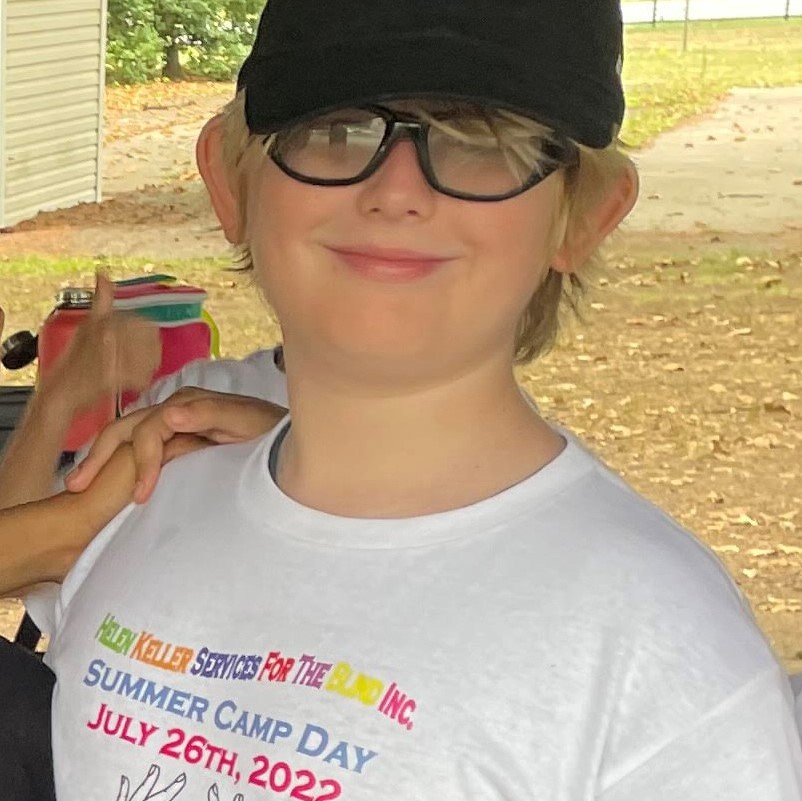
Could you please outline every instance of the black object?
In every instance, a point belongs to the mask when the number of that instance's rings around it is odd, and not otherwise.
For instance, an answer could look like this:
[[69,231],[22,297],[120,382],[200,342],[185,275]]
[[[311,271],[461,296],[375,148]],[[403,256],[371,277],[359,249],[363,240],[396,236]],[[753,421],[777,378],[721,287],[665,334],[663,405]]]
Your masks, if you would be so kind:
[[0,387],[0,453],[1,453],[24,412],[25,407],[33,392],[34,388],[30,386],[23,387]]
[[270,134],[302,118],[327,110],[403,98],[433,96],[488,103],[522,113],[591,148],[609,146],[623,120],[624,98],[620,74],[623,60],[623,31],[620,0],[340,0],[336,3],[317,0],[271,0],[263,11],[253,49],[239,72],[238,89],[246,89],[246,117],[251,133]]
[[52,759],[50,718],[52,694],[55,678],[51,670],[24,648],[0,638],[0,752],[0,797],[5,801],[55,801]]
[[37,358],[38,348],[38,337],[29,331],[23,331],[14,334],[0,344],[0,361],[5,368],[11,370],[21,369],[33,362]]
[[29,651],[35,653],[40,641],[42,634],[40,630],[28,613],[25,612],[14,641],[19,645]]

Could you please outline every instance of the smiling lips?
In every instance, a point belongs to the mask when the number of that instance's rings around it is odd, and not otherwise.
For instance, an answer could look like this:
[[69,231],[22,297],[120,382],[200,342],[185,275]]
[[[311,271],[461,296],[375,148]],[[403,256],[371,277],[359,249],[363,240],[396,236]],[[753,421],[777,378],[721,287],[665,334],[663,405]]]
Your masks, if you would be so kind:
[[367,247],[359,247],[333,247],[329,248],[336,256],[350,268],[364,277],[376,280],[401,282],[417,280],[430,274],[454,257],[444,256],[408,250]]

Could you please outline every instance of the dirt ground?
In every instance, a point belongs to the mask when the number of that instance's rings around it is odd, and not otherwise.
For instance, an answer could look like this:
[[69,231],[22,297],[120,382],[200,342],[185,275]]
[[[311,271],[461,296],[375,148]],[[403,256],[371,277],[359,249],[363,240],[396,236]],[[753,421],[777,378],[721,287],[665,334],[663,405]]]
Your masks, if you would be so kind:
[[[521,371],[521,378],[547,415],[574,430],[643,493],[671,513],[712,547],[747,595],[765,632],[790,670],[802,667],[802,272],[802,89],[736,92],[711,115],[663,136],[635,157],[642,174],[641,205],[607,253],[605,268],[592,277],[581,320],[567,322],[561,341],[548,357]],[[192,143],[200,121],[226,97],[222,93],[180,108],[180,125],[170,126],[171,109],[149,110],[150,128],[138,117],[136,135],[126,137],[124,121],[111,130],[106,160],[107,202],[43,216],[0,236],[0,272],[3,257],[28,253],[143,256],[209,288],[211,309],[222,326],[224,352],[236,356],[274,340],[278,331],[252,287],[240,276],[171,260],[227,253],[191,165]],[[2,305],[9,307],[9,330],[37,325],[60,278],[26,274],[3,284]],[[13,625],[19,607],[0,607],[0,627]],[[28,374],[4,377],[15,382],[30,379]]]

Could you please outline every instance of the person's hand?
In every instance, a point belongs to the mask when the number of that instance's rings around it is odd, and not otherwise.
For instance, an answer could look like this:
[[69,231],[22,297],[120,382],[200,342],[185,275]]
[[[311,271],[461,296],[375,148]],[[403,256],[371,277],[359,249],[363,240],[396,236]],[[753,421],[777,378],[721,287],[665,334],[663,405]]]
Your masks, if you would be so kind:
[[186,785],[186,776],[183,772],[173,781],[160,790],[155,789],[161,772],[159,767],[154,764],[150,768],[145,778],[139,786],[131,794],[129,778],[122,775],[117,801],[173,801],[184,789]]
[[66,477],[66,488],[73,492],[82,492],[91,486],[99,472],[121,445],[131,443],[135,474],[135,486],[132,499],[138,503],[145,503],[152,493],[164,464],[185,453],[205,446],[247,441],[268,433],[286,413],[286,409],[261,399],[188,387],[180,390],[161,404],[134,412],[109,424],[97,437],[84,461]]
[[90,315],[77,329],[69,347],[51,371],[41,378],[39,393],[60,397],[69,411],[76,412],[92,407],[101,397],[124,390],[141,391],[148,387],[161,361],[161,343],[158,326],[135,313],[113,312],[114,286],[104,274],[98,272],[94,300]]

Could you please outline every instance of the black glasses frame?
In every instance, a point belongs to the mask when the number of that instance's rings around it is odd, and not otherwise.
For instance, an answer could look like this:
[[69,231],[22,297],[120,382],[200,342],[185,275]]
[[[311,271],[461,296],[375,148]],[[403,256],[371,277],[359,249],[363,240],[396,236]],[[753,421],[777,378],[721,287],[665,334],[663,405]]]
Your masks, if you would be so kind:
[[[429,185],[439,193],[459,199],[483,202],[501,201],[521,194],[532,188],[561,168],[575,166],[578,161],[578,147],[569,139],[554,133],[545,141],[543,151],[548,161],[545,167],[535,168],[521,186],[506,193],[489,195],[460,192],[442,185],[437,178],[431,162],[428,145],[428,137],[431,124],[377,105],[361,107],[385,120],[387,128],[376,152],[363,170],[354,177],[342,179],[332,179],[314,178],[298,172],[288,165],[281,157],[279,150],[281,131],[276,134],[267,151],[270,158],[287,176],[304,183],[319,186],[345,186],[360,183],[374,174],[385,161],[395,143],[405,139],[411,140],[415,148],[419,165]],[[263,142],[268,143],[272,137],[265,137]]]

